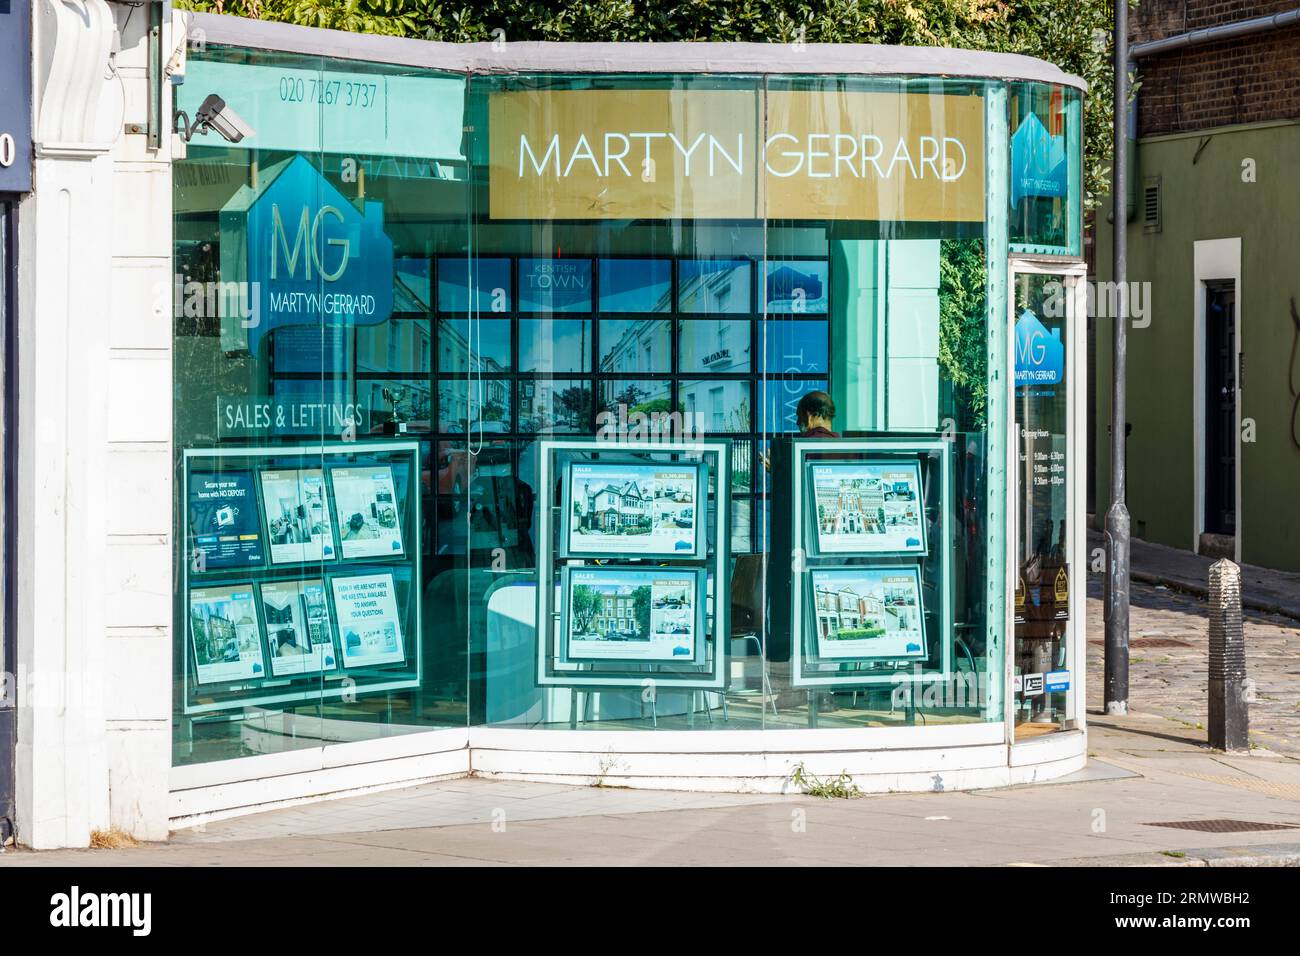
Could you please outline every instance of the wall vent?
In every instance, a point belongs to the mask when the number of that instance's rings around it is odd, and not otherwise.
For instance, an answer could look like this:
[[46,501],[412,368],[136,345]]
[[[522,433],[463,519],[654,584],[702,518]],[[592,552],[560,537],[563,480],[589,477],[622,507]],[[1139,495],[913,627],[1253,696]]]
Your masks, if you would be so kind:
[[1144,182],[1143,199],[1143,229],[1145,233],[1161,233],[1161,186],[1159,177],[1147,177]]

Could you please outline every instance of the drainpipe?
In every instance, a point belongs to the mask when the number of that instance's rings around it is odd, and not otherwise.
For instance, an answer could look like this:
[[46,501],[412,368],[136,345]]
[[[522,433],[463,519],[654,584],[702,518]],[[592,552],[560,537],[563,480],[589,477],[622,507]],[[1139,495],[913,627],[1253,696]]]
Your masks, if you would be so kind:
[[1127,714],[1129,663],[1130,518],[1126,505],[1126,383],[1128,306],[1126,248],[1127,234],[1128,52],[1128,6],[1126,0],[1114,2],[1114,96],[1113,143],[1114,173],[1112,192],[1114,205],[1113,272],[1113,389],[1111,419],[1111,503],[1105,518],[1107,569],[1104,610],[1105,629],[1104,684],[1105,713],[1120,716]]
[[1128,46],[1127,2],[1114,3],[1114,179],[1111,187],[1114,199],[1113,280],[1116,287],[1113,347],[1113,389],[1111,431],[1111,504],[1106,516],[1107,575],[1105,593],[1105,656],[1104,701],[1107,714],[1127,714],[1130,541],[1130,518],[1126,505],[1126,386],[1128,301],[1127,262],[1128,181],[1130,172],[1128,151],[1130,128],[1136,140],[1136,105],[1128,102],[1128,68],[1142,58],[1221,41],[1276,30],[1300,24],[1300,9],[1224,24]]

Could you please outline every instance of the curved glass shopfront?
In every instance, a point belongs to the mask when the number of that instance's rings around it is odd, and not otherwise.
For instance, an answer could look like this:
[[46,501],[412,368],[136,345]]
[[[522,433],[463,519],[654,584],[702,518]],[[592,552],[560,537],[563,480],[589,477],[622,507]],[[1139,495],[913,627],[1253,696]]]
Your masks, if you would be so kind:
[[216,91],[254,130],[238,143],[196,135],[175,170],[176,765],[199,764],[456,728],[583,731],[916,730],[1007,723],[1015,589],[1012,371],[1016,361],[1007,303],[1009,246],[1065,257],[1079,252],[1078,89],[1068,84],[918,77],[441,70],[212,44],[191,58],[177,105],[190,116]]

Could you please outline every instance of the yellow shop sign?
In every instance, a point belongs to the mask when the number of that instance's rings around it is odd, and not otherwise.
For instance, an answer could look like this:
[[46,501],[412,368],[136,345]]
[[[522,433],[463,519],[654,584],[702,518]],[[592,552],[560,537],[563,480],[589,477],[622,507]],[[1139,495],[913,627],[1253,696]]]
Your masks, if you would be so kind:
[[985,206],[983,97],[975,95],[938,95],[915,93],[791,91],[771,92],[653,90],[510,91],[492,95],[489,103],[490,213],[493,219],[629,219],[633,218],[843,220],[983,222]]

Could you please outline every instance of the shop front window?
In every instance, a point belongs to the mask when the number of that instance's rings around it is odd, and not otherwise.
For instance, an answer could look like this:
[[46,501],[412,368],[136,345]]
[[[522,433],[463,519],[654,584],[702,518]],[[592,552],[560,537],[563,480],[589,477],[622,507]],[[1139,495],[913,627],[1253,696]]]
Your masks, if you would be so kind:
[[[1007,112],[1003,85],[971,81],[715,76],[449,75],[259,52],[214,49],[195,60],[187,87],[219,90],[259,132],[239,147],[195,141],[176,173],[178,308],[176,321],[177,575],[176,763],[318,747],[466,724],[538,729],[729,729],[923,726],[1001,721],[1005,576],[990,555],[1003,529],[1006,343],[1000,339],[1007,212],[986,201]],[[242,288],[256,309],[210,311],[199,291]],[[369,112],[399,101],[416,112],[396,131]],[[838,438],[806,437],[807,409],[815,407]]]

